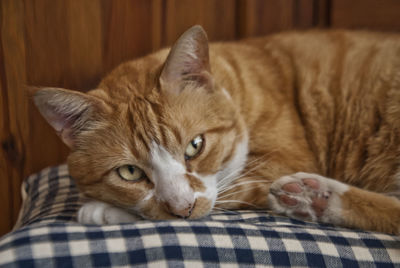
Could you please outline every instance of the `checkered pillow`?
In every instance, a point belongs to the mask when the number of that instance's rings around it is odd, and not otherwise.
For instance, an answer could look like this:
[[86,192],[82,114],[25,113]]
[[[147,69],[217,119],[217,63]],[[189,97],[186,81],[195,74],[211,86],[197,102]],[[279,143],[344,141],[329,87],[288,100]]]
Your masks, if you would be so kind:
[[342,266],[389,267],[400,267],[400,238],[395,236],[338,228],[272,216],[265,212],[241,211],[234,213],[218,213],[201,220],[149,221],[141,221],[131,224],[111,225],[107,226],[81,225],[76,222],[76,212],[85,200],[77,191],[68,174],[67,166],[61,166],[47,169],[28,178],[23,184],[24,200],[16,230],[0,238],[0,267],[42,267],[63,266],[67,267],[116,266],[175,266],[179,267],[214,266],[225,266],[229,267],[263,265],[286,266],[321,266],[338,267]]

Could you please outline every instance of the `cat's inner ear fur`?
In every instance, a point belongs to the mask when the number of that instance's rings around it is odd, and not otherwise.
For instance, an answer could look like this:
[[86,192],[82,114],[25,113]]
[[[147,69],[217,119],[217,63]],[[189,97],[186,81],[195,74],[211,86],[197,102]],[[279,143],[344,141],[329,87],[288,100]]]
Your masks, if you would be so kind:
[[160,80],[161,87],[170,90],[179,90],[182,88],[182,84],[189,83],[194,83],[198,86],[209,88],[213,87],[213,80],[211,74],[209,59],[208,39],[206,34],[202,27],[197,25],[189,29],[179,38],[171,49],[161,73]]
[[75,138],[78,133],[84,129],[91,128],[91,124],[95,123],[95,117],[98,117],[102,110],[104,103],[95,97],[82,93],[70,90],[55,88],[40,88],[33,94],[34,102],[40,112],[50,125],[54,128],[65,144],[71,148],[73,148],[75,143]]

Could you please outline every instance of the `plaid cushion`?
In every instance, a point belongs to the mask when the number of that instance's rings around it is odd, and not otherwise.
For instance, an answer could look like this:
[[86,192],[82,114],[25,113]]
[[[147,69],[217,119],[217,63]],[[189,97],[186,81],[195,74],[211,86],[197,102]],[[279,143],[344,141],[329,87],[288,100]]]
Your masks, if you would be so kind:
[[265,212],[243,211],[232,213],[218,213],[201,220],[149,221],[139,221],[133,224],[110,225],[106,226],[84,225],[76,223],[76,212],[84,200],[78,192],[68,174],[67,166],[62,166],[50,168],[28,178],[23,184],[24,200],[20,218],[17,224],[18,229],[0,238],[0,267],[42,267],[63,266],[67,267],[110,266],[172,266],[176,267],[217,266],[235,267],[240,266],[321,266],[338,267],[342,266],[385,267],[400,267],[400,237],[383,234],[352,230],[294,220],[283,217],[273,216]]

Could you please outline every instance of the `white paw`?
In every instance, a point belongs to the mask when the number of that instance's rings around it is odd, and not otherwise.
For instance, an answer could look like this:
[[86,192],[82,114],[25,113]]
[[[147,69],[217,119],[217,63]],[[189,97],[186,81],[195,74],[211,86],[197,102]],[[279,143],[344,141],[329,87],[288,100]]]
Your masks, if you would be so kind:
[[131,223],[140,220],[141,218],[135,215],[131,214],[124,210],[103,202],[96,201],[92,201],[84,204],[79,210],[78,215],[78,222],[84,224],[96,224],[101,225],[108,224]]
[[340,224],[342,221],[341,195],[349,189],[349,186],[338,181],[314,174],[300,172],[291,175],[282,177],[272,183],[268,197],[269,205],[272,210],[277,213],[304,220],[318,221],[327,223]]

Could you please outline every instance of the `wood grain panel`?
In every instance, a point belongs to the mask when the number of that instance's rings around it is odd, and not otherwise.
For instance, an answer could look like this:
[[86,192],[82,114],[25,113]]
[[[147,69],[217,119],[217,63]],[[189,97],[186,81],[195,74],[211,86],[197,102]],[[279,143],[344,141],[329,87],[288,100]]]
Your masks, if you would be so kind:
[[280,1],[270,0],[237,0],[237,22],[238,32],[237,36],[241,38],[246,37],[265,35],[275,32],[296,29],[306,29],[316,27],[324,27],[328,26],[329,12],[328,0],[284,0]]
[[[24,88],[24,84],[26,80],[25,71],[24,23],[23,10],[24,4],[22,0],[6,0],[2,1],[1,16],[2,68],[1,88],[2,106],[1,110],[5,113],[1,116],[3,123],[9,124],[4,128],[6,132],[2,134],[2,156],[3,160],[7,166],[4,170],[6,174],[1,174],[0,178],[8,180],[8,183],[2,182],[2,186],[6,188],[0,188],[1,194],[8,197],[8,201],[0,206],[0,213],[6,215],[3,219],[2,228],[9,228],[16,219],[20,203],[20,184],[22,179],[27,171],[24,165],[26,157],[25,153],[26,151],[25,146],[28,141],[29,131],[27,123],[28,107],[28,103]],[[8,204],[8,208],[4,207]]]
[[400,1],[396,0],[354,0],[350,1],[344,0],[331,0],[331,24],[333,27],[344,28],[358,28],[379,30],[392,31],[400,31]]
[[[5,77],[4,60],[3,53],[2,42],[0,42],[0,143],[0,191],[0,215],[3,215],[3,220],[0,220],[0,235],[5,233],[12,228],[12,206],[12,189],[10,172],[11,166],[8,159],[7,153],[7,149],[10,143],[9,117],[8,110],[8,96],[6,88]],[[4,21],[0,20],[0,29],[2,29],[3,22]],[[2,9],[0,5],[0,18],[2,18]]]
[[182,33],[193,25],[200,24],[206,30],[209,40],[230,40],[236,38],[236,27],[235,23],[236,3],[234,0],[205,0],[201,1],[181,0],[167,0],[165,4],[163,23],[164,27],[164,33],[162,42],[163,46],[171,46]]
[[121,1],[104,1],[103,15],[104,31],[104,51],[105,67],[108,71],[124,61],[130,60],[143,55],[160,48],[161,26],[161,0],[138,0],[134,1],[126,0]]
[[328,27],[330,26],[331,12],[330,8],[331,6],[331,0],[314,0],[313,3],[313,27]]
[[103,75],[103,49],[102,14],[102,7],[99,1],[67,1],[66,20],[64,23],[68,42],[68,55],[64,55],[68,74],[67,80],[70,87],[84,89],[93,88],[98,82],[99,76]]
[[294,25],[294,19],[295,0],[282,0],[278,1],[274,0],[238,0],[238,33],[239,37],[246,37],[263,35],[278,31],[292,29]]
[[293,27],[300,28],[307,28],[313,26],[315,22],[316,18],[314,14],[316,6],[315,0],[296,0],[298,1],[294,1],[293,14]]

